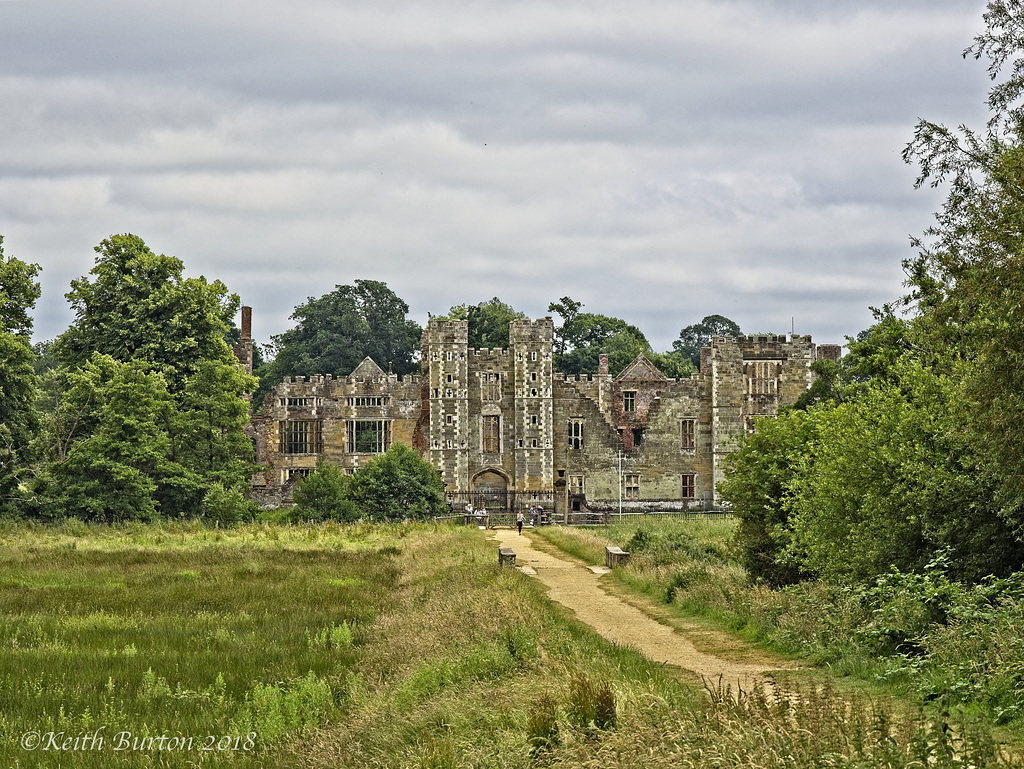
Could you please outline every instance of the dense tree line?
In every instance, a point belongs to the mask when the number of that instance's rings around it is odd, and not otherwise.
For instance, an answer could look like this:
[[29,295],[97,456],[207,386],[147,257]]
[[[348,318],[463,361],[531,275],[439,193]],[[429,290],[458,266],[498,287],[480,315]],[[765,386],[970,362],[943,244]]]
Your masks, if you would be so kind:
[[903,157],[921,168],[917,185],[949,183],[949,194],[932,227],[914,243],[918,254],[905,262],[909,292],[900,302],[877,312],[876,324],[850,343],[850,353],[841,364],[816,364],[820,380],[795,408],[772,422],[765,421],[730,459],[730,471],[720,490],[741,518],[739,540],[752,574],[778,584],[813,574],[842,582],[867,582],[893,567],[916,572],[941,555],[954,577],[970,581],[1020,570],[1024,561],[1024,182],[1024,5],[1017,0],[995,0],[985,12],[986,29],[964,55],[987,59],[995,83],[989,93],[990,121],[983,132],[920,121]]

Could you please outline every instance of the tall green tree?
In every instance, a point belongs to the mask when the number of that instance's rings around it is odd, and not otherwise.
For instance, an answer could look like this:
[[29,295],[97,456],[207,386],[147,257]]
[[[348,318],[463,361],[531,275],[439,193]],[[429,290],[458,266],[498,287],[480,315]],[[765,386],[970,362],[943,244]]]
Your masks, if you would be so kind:
[[40,267],[5,255],[3,249],[3,238],[0,236],[0,512],[17,514],[24,497],[21,488],[25,479],[29,447],[38,428],[38,418],[35,406],[36,388],[33,364],[35,356],[30,345],[32,322],[30,313],[40,295],[40,286],[36,278]]
[[568,297],[564,297],[558,301],[549,304],[548,310],[561,315],[562,323],[555,329],[554,348],[554,366],[556,371],[568,374],[595,373],[598,369],[600,354],[609,355],[609,370],[612,375],[617,375],[640,354],[651,355],[652,347],[640,329],[618,318],[596,314],[579,312],[584,305]]
[[210,490],[230,497],[246,489],[254,468],[252,443],[244,433],[250,408],[245,397],[255,389],[256,380],[242,372],[225,338],[239,301],[219,281],[185,278],[181,260],[153,253],[137,235],[115,235],[101,243],[90,275],[74,281],[67,296],[76,312],[74,324],[54,342],[54,356],[60,365],[46,370],[41,377],[46,428],[38,443],[45,461],[36,489],[38,508],[47,514],[75,514],[94,519],[150,518],[156,515],[197,515]]
[[225,339],[239,306],[238,296],[229,293],[221,281],[207,282],[205,278],[184,278],[184,263],[178,258],[155,254],[137,235],[112,235],[95,248],[97,256],[88,276],[73,281],[66,296],[75,312],[75,319],[70,328],[56,340],[57,357],[66,366],[80,366],[97,351],[120,361],[140,360],[149,362],[164,375],[172,392],[181,391],[185,380],[199,369],[203,361],[212,360],[234,363],[233,354]]
[[41,293],[41,288],[37,278],[40,269],[38,265],[28,263],[4,254],[3,236],[0,236],[0,332],[11,334],[26,338],[30,337],[33,323],[30,313]]
[[257,400],[285,377],[330,374],[334,376],[348,376],[367,355],[384,368],[399,374],[412,373],[418,369],[416,358],[423,330],[416,322],[406,318],[410,308],[385,283],[371,280],[356,280],[354,285],[339,285],[333,291],[318,298],[309,298],[306,303],[296,307],[290,318],[297,323],[295,327],[273,338],[274,358],[259,371],[260,389]]
[[1024,170],[1024,5],[1018,0],[991,0],[984,14],[985,29],[964,52],[965,57],[988,60],[988,71],[994,83],[988,94],[989,120],[985,130],[975,131],[964,126],[954,129],[926,120],[920,121],[903,157],[920,168],[917,186],[948,184],[949,194],[932,227],[916,242],[919,254],[905,264],[912,290],[904,300],[918,311],[921,335],[933,349],[947,349],[967,365],[959,369],[963,384],[962,399],[969,408],[966,425],[995,473],[1004,478],[998,493],[1004,515],[1015,525],[1018,535],[1024,535],[1024,333]]
[[150,520],[161,514],[159,498],[174,494],[174,489],[183,485],[200,486],[197,478],[187,478],[184,469],[170,461],[171,441],[167,429],[176,407],[161,373],[149,370],[149,364],[141,361],[121,362],[96,352],[82,367],[64,370],[60,376],[60,400],[64,419],[62,433],[54,444],[56,454],[35,483],[40,511],[47,518],[70,516],[99,521]]
[[701,349],[710,345],[713,336],[738,336],[741,328],[733,321],[721,315],[710,315],[704,317],[700,322],[681,329],[678,339],[673,342],[673,350],[689,359],[695,367],[699,367]]
[[444,317],[453,320],[468,320],[468,347],[472,349],[506,349],[510,345],[509,325],[512,321],[528,319],[524,313],[501,301],[497,296],[490,300],[476,304],[454,305]]

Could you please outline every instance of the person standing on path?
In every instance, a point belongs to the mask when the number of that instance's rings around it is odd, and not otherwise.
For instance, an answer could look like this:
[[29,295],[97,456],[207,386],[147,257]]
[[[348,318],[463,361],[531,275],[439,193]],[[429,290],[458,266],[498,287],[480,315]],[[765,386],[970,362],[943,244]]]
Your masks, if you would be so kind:
[[523,525],[524,521],[524,516],[522,511],[520,510],[517,515],[517,519],[516,523],[519,535],[521,535]]

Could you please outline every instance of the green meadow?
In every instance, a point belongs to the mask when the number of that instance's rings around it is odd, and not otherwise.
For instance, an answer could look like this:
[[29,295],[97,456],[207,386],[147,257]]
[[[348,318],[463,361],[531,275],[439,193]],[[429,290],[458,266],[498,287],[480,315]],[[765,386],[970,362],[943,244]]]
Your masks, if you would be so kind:
[[[189,522],[94,527],[71,522],[50,527],[6,523],[0,530],[0,762],[5,767],[492,767],[571,766],[874,767],[1015,765],[979,722],[836,692],[827,683],[789,682],[801,694],[779,701],[691,686],[675,671],[606,642],[545,597],[542,585],[516,571],[498,568],[495,544],[476,529],[429,525],[247,525],[223,530]],[[656,594],[679,574],[728,555],[728,532],[696,524],[687,529],[690,553],[638,558],[638,567],[622,573],[620,589]],[[584,559],[600,554],[604,541],[631,539],[636,527],[588,532],[549,529],[548,543]],[[681,598],[689,588],[681,579],[667,604],[682,610]]]

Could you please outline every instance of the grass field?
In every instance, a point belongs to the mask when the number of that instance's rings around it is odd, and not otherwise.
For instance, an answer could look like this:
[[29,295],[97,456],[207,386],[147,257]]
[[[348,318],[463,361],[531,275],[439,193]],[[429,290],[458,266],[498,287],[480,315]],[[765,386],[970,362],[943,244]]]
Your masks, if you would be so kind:
[[960,726],[948,733],[932,719],[897,719],[871,703],[851,704],[817,688],[785,704],[689,689],[668,669],[606,642],[547,600],[539,582],[497,565],[496,547],[476,529],[404,525],[247,526],[224,530],[186,523],[99,528],[72,523],[50,527],[10,524],[0,527],[0,767],[214,766],[259,767],[356,767],[859,766],[960,766],[964,756],[976,767],[999,765],[986,734]]

